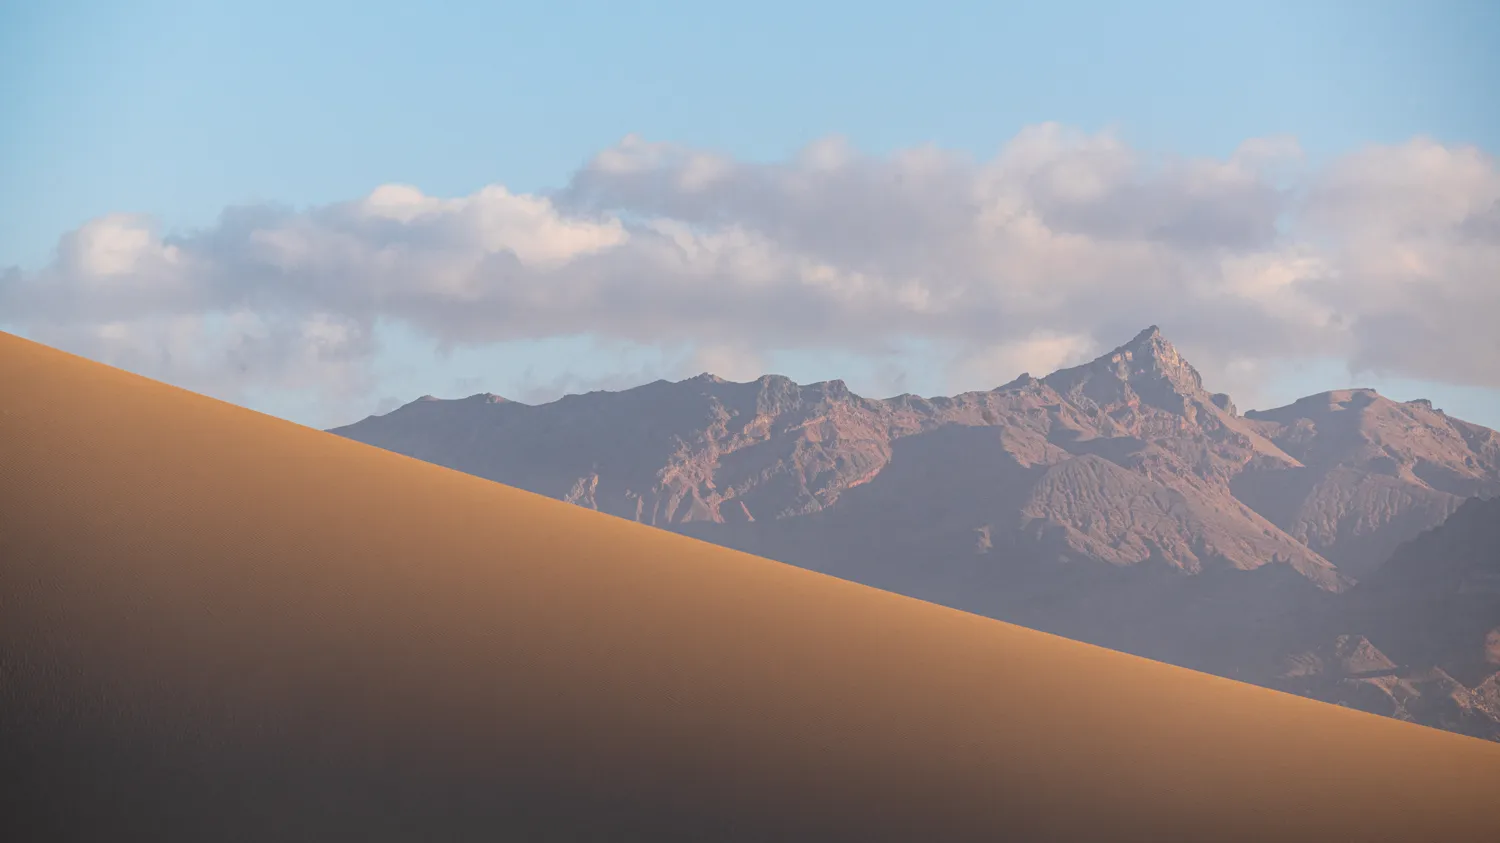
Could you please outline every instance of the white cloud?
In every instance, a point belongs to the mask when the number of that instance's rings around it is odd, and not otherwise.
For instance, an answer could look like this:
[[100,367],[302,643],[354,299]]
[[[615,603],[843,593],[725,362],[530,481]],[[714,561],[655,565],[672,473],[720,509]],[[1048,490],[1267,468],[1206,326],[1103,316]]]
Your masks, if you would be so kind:
[[742,346],[706,345],[696,349],[691,359],[691,368],[714,374],[727,380],[738,382],[752,381],[767,373],[766,365],[763,358],[752,350]]
[[274,317],[243,309],[215,315],[175,315],[73,324],[50,322],[34,325],[29,332],[33,339],[228,401],[248,404],[259,390],[314,394],[325,414],[348,415],[375,385],[365,365],[372,348],[370,326],[337,314],[311,313]]
[[609,341],[697,348],[695,363],[743,378],[776,352],[802,349],[874,354],[895,336],[934,341],[958,349],[949,378],[970,388],[1007,381],[1026,368],[1039,375],[1158,323],[1201,367],[1241,382],[1276,360],[1336,356],[1382,374],[1500,387],[1500,169],[1488,153],[1424,140],[1356,151],[1318,170],[1307,168],[1292,138],[1249,139],[1225,160],[1147,157],[1110,133],[1087,134],[1047,123],[1023,130],[987,162],[930,146],[870,157],[842,138],[823,139],[781,163],[749,163],[709,151],[629,137],[601,152],[554,195],[518,195],[497,184],[460,198],[429,197],[413,186],[385,185],[359,200],[299,211],[273,207],[230,208],[208,228],[167,237],[142,217],[111,214],[62,237],[55,262],[39,271],[0,276],[0,315],[42,340],[133,364],[149,374],[226,391],[334,384],[346,391],[372,388],[367,365],[380,320],[399,322],[448,346],[589,333]]
[[1340,159],[1312,186],[1301,216],[1309,237],[1323,246],[1330,268],[1309,290],[1309,294],[1341,316],[1351,337],[1350,366],[1383,375],[1432,379],[1500,387],[1500,175],[1495,158],[1471,147],[1451,148],[1420,138],[1404,145],[1373,147]]
[[92,220],[64,237],[59,249],[58,263],[83,275],[101,278],[111,278],[123,276],[161,276],[177,263],[180,253],[175,247],[162,244],[150,220],[137,215],[113,214]]
[[960,356],[952,367],[949,390],[955,393],[992,388],[1012,380],[1024,372],[1040,378],[1054,371],[1084,362],[1102,350],[1093,338],[1085,334],[1059,334],[1041,329],[1023,338],[973,350]]

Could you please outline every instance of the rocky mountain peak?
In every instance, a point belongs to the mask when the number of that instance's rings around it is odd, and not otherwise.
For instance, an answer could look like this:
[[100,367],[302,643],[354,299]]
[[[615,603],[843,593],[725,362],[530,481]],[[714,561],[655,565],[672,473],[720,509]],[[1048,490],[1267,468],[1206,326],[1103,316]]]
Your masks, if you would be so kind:
[[1329,391],[1303,397],[1286,406],[1267,410],[1251,410],[1245,414],[1247,418],[1282,423],[1292,423],[1299,419],[1317,420],[1331,417],[1349,410],[1360,411],[1382,404],[1394,404],[1371,388],[1356,388]]
[[824,397],[835,400],[840,400],[852,397],[852,393],[842,379],[835,379],[811,385],[814,389],[818,390]]
[[496,404],[513,403],[509,399],[493,393],[483,392],[469,396],[465,400],[470,402],[484,404]]
[[1031,388],[1040,385],[1041,381],[1028,372],[1024,372],[1010,382],[996,388],[994,391],[999,392]]
[[685,380],[684,383],[715,384],[724,384],[729,382],[727,380],[706,371]]
[[1131,346],[1148,343],[1155,341],[1166,342],[1161,333],[1158,325],[1150,325],[1139,333],[1126,345]]
[[1175,409],[1184,398],[1207,398],[1203,393],[1201,376],[1162,333],[1158,327],[1153,325],[1139,333],[1130,341],[1086,364],[1054,373],[1042,380],[1060,393],[1081,395],[1102,406],[1128,401],[1134,393],[1152,403]]
[[1201,376],[1182,356],[1173,344],[1163,336],[1158,327],[1153,325],[1144,330],[1129,342],[1097,360],[1095,364],[1105,364],[1121,379],[1135,380],[1144,377],[1166,379],[1184,393],[1196,392],[1202,389]]

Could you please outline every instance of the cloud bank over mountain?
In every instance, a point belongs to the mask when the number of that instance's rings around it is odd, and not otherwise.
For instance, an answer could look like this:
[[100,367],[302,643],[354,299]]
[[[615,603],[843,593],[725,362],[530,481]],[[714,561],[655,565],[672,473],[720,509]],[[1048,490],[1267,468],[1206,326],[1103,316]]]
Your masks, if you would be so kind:
[[256,388],[368,393],[382,325],[395,324],[446,347],[582,334],[619,342],[696,348],[683,364],[720,365],[743,377],[774,351],[880,354],[907,340],[948,348],[954,377],[999,385],[1024,369],[1046,371],[1081,360],[1143,324],[1162,324],[1209,375],[1249,380],[1274,361],[1340,357],[1356,371],[1500,388],[1500,344],[1493,324],[1500,300],[1500,167],[1490,153],[1419,138],[1398,146],[1368,147],[1315,167],[1289,138],[1252,138],[1223,160],[1148,155],[1115,137],[1046,124],[1025,128],[987,161],[928,146],[869,156],[839,137],[815,142],[785,161],[764,163],[631,136],[599,153],[551,195],[516,194],[497,184],[456,199],[428,196],[413,186],[385,185],[351,201],[310,208],[232,207],[203,229],[168,234],[149,218],[121,213],[97,218],[62,237],[49,266],[0,275],[0,315],[38,340],[225,397]]

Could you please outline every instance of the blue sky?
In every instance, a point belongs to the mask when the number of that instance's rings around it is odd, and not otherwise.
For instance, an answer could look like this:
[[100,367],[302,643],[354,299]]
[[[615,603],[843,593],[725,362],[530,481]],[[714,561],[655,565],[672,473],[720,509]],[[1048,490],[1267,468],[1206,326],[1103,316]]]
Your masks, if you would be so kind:
[[[1446,145],[1500,151],[1500,108],[1486,107],[1500,78],[1500,2],[1033,3],[667,3],[505,3],[275,2],[49,2],[0,2],[0,264],[33,274],[48,265],[62,235],[101,215],[120,212],[151,214],[169,234],[213,225],[226,206],[267,203],[300,208],[356,199],[389,182],[415,185],[429,196],[464,196],[492,183],[526,194],[564,187],[591,158],[631,133],[752,162],[782,161],[816,139],[837,134],[874,155],[927,144],[988,159],[1026,126],[1052,121],[1090,133],[1111,128],[1137,151],[1225,158],[1248,138],[1295,135],[1311,168],[1371,144],[1398,144],[1422,134]],[[620,371],[620,353],[600,349],[587,334],[464,350],[456,357],[430,353],[430,341],[395,330],[384,335],[369,403],[473,386],[501,391],[528,383],[585,383]],[[1310,358],[1281,368],[1264,392],[1277,399],[1357,381],[1428,394],[1457,414],[1500,426],[1500,399],[1488,384],[1443,385],[1419,377],[1351,377],[1337,359]],[[775,351],[758,357],[800,379],[833,375],[832,364],[871,368],[868,357]],[[315,423],[331,421],[272,385],[254,393],[259,408]],[[915,391],[941,391],[946,382],[913,367],[907,377]]]

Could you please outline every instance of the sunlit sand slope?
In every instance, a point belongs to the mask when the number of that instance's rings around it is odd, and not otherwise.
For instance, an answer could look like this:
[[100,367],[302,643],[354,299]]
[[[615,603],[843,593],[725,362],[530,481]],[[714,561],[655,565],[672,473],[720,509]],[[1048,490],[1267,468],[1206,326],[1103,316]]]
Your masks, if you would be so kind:
[[502,486],[244,410],[0,334],[0,658],[6,840],[1040,840],[1500,841],[1500,747],[1117,654],[753,558]]

